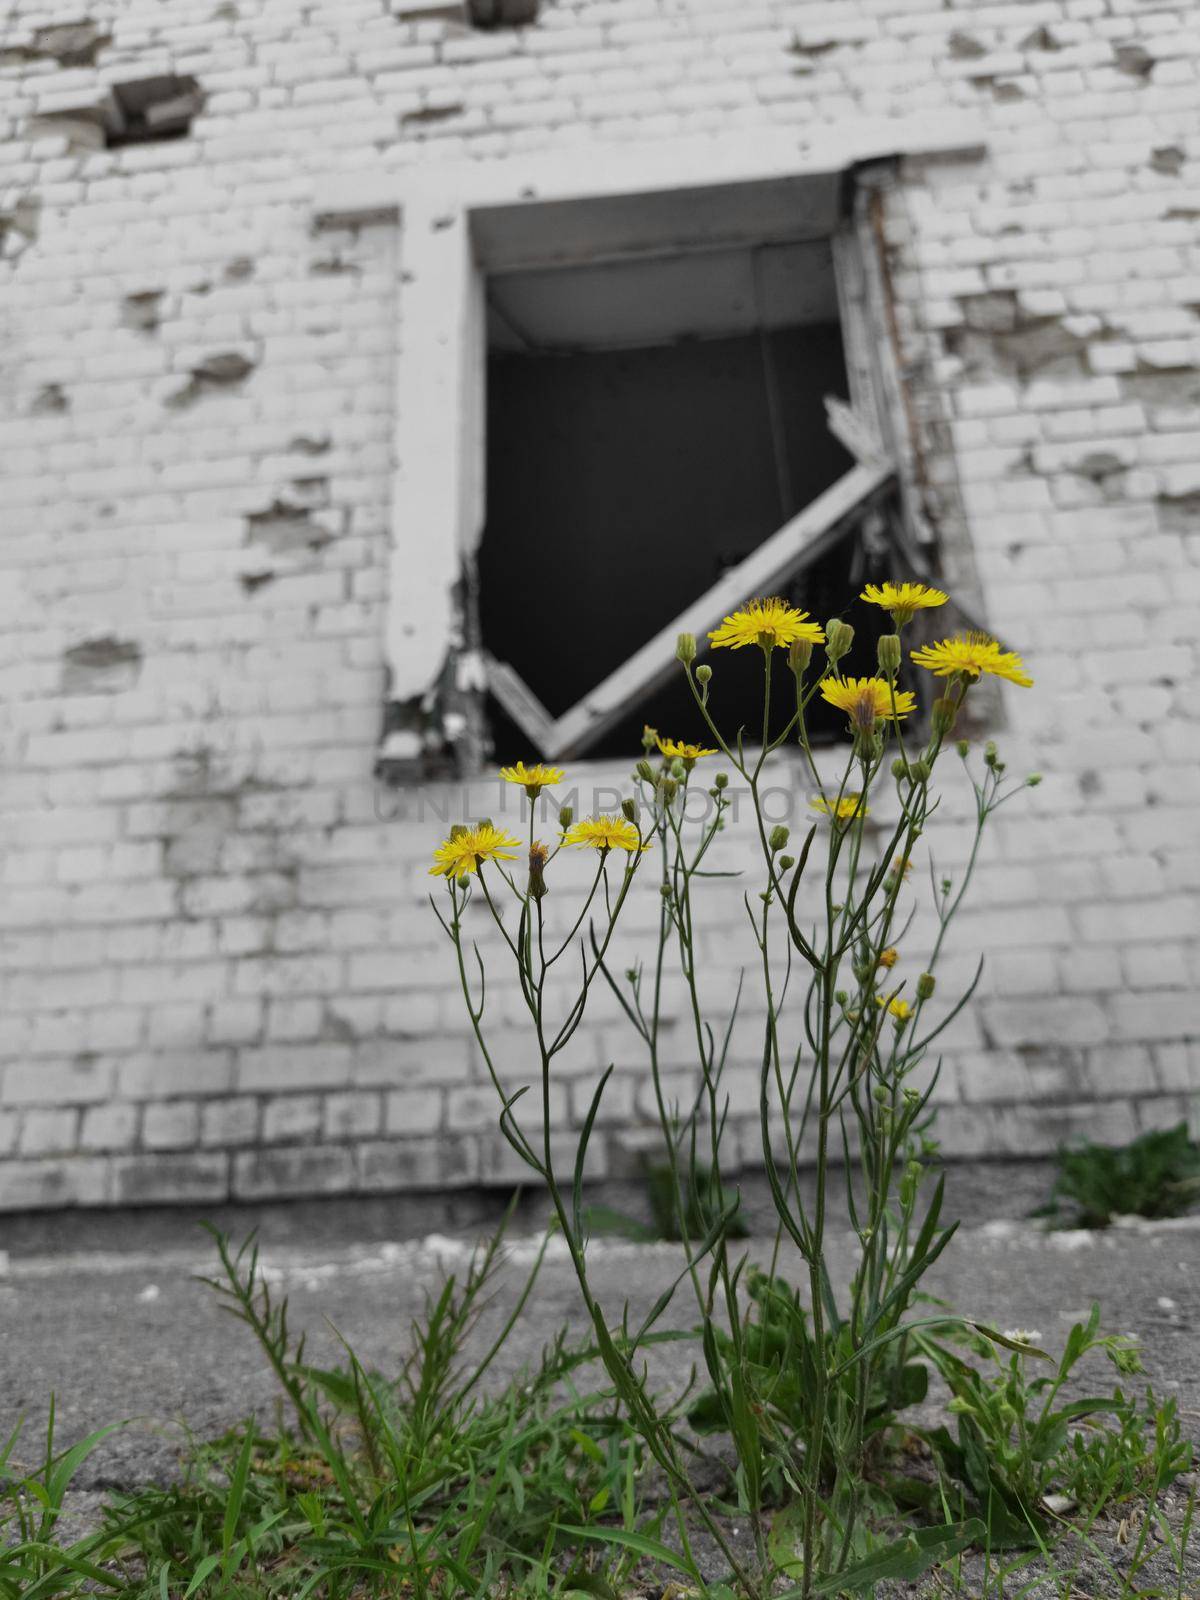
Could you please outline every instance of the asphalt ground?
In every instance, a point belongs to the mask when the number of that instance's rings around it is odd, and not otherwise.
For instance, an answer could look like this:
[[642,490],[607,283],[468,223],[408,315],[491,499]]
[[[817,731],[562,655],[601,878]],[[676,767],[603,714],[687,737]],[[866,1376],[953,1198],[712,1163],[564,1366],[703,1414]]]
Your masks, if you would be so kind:
[[[31,1464],[39,1454],[50,1394],[55,1395],[57,1444],[65,1446],[104,1424],[131,1419],[90,1456],[76,1479],[81,1517],[108,1491],[171,1479],[190,1436],[211,1438],[253,1413],[266,1423],[275,1415],[276,1388],[249,1330],[227,1315],[197,1275],[213,1272],[217,1257],[193,1213],[164,1211],[9,1218],[0,1231],[8,1256],[0,1283],[5,1349],[0,1370],[0,1425],[5,1435],[24,1418],[18,1456]],[[1037,1329],[1051,1351],[1098,1300],[1105,1330],[1139,1336],[1148,1376],[1160,1396],[1176,1395],[1189,1433],[1200,1437],[1200,1216],[1155,1225],[1130,1223],[1101,1233],[1047,1232],[1026,1215],[1046,1191],[1046,1169],[1018,1164],[950,1171],[948,1212],[964,1218],[959,1234],[930,1274],[927,1288],[966,1315],[998,1326]],[[462,1272],[473,1242],[494,1221],[494,1200],[481,1195],[427,1201],[317,1203],[220,1212],[213,1219],[237,1239],[256,1226],[274,1289],[289,1298],[293,1326],[309,1336],[309,1357],[321,1363],[338,1360],[340,1334],[371,1368],[394,1373],[408,1349],[410,1322],[447,1271]],[[593,1286],[613,1322],[627,1300],[634,1317],[651,1307],[681,1259],[678,1245],[643,1244],[594,1240],[590,1255]],[[584,1331],[570,1262],[551,1249],[531,1301],[495,1366],[497,1383],[533,1361],[559,1326]],[[536,1198],[519,1209],[509,1229],[509,1255],[473,1341],[480,1351],[490,1342],[520,1291],[537,1247],[540,1204]],[[747,1211],[757,1230],[745,1246],[752,1259],[764,1260],[770,1248],[763,1195],[747,1185]],[[677,1344],[651,1354],[651,1379],[670,1392],[684,1375]],[[833,1228],[829,1241],[834,1286],[844,1290],[851,1257],[849,1233]],[[694,1311],[685,1285],[668,1325],[692,1327]],[[1096,1393],[1111,1388],[1115,1373],[1095,1357]],[[800,1280],[799,1263],[785,1254],[784,1268]]]

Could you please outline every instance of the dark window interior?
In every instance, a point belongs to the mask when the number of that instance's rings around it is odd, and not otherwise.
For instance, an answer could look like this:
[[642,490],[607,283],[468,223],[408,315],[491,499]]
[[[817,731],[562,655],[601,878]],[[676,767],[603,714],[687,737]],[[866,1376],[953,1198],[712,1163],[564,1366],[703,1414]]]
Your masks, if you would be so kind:
[[[561,352],[493,350],[488,371],[487,523],[479,554],[480,627],[484,648],[511,664],[554,716],[562,715],[705,590],[850,468],[852,461],[826,428],[823,396],[848,394],[838,323],[823,321],[645,347]],[[843,610],[861,635],[844,671],[871,672],[878,629],[868,607],[847,604],[851,584],[864,576],[858,541],[848,538],[800,577],[790,597],[820,621]],[[636,758],[645,722],[676,738],[703,739],[704,725],[681,676],[643,702],[585,754]],[[711,697],[722,728],[761,728],[761,655],[755,650],[716,652]],[[494,756],[506,761],[530,755],[526,737],[492,704]],[[821,707],[814,726],[834,734],[843,719]],[[783,719],[791,680],[781,672],[777,702]]]
[[171,75],[142,79],[114,85],[112,92],[120,117],[120,126],[109,130],[106,142],[112,148],[135,144],[182,138],[190,132],[192,121],[203,108],[204,95],[195,77]]

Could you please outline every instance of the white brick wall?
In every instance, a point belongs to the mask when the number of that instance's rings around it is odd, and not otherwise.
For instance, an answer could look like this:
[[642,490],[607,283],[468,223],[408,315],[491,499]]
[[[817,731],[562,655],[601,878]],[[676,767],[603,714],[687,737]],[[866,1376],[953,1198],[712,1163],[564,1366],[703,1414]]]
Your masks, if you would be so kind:
[[[1010,705],[1012,764],[1042,769],[1047,781],[996,826],[961,945],[995,952],[978,1005],[945,1064],[942,1138],[962,1153],[1043,1150],[1078,1129],[1115,1137],[1180,1114],[1198,1084],[1196,609],[1200,594],[1200,39],[1188,7],[1151,0],[823,0],[546,0],[534,29],[474,35],[446,16],[376,0],[244,0],[200,20],[187,0],[86,0],[74,9],[113,37],[93,68],[64,68],[27,50],[45,0],[13,0],[0,23],[0,419],[3,425],[0,959],[4,970],[0,1206],[217,1198],[505,1180],[514,1174],[424,901],[433,820],[378,822],[371,774],[382,701],[396,278],[401,238],[394,223],[314,231],[309,197],[322,175],[736,130],[810,130],[949,107],[978,117],[989,152],[982,162],[910,161],[887,222],[894,287],[932,502],[955,571],[969,546],[990,623],[1026,655],[1039,687]],[[196,75],[208,99],[186,140],[105,151],[30,123],[43,108],[80,105],[108,84],[162,72]],[[606,1107],[614,1161],[645,1112],[631,1040],[604,1006],[567,1067],[562,1104],[578,1116],[602,1060],[623,1066]],[[498,985],[499,1059],[521,1070],[516,995]],[[68,669],[67,651],[106,640],[129,648],[111,668]],[[268,536],[276,506],[320,530],[311,545]],[[714,938],[718,985],[737,957]]]

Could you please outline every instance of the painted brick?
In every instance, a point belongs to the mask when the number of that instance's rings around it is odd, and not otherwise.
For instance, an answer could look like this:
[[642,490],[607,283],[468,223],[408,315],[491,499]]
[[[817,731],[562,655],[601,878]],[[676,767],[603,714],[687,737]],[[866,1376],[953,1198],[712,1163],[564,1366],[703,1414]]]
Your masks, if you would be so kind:
[[[1195,54],[1177,9],[1050,0],[1034,8],[1059,48],[1033,49],[1027,2],[952,10],[928,0],[792,5],[704,0],[545,4],[535,27],[474,33],[443,0],[342,1],[286,27],[163,16],[152,0],[126,0],[119,49],[140,73],[194,71],[209,98],[190,138],[83,156],[53,133],[17,144],[10,179],[43,203],[36,241],[8,232],[0,265],[0,335],[14,356],[0,404],[2,492],[21,530],[5,547],[3,631],[11,714],[1,835],[0,948],[7,978],[0,1083],[0,1207],[222,1199],[231,1181],[245,1198],[519,1179],[463,1009],[452,958],[425,907],[428,848],[454,819],[495,813],[494,784],[382,795],[372,776],[385,687],[394,428],[407,331],[395,314],[401,230],[393,220],[314,231],[312,185],[331,173],[439,176],[440,165],[639,143],[710,134],[729,147],[785,128],[799,146],[883,118],[969,106],[987,153],[979,160],[908,159],[882,216],[905,376],[946,573],[991,628],[1025,652],[1038,687],[1002,695],[1012,770],[1043,770],[1047,782],[1005,809],[955,937],[953,976],[968,982],[967,950],[991,953],[976,1010],[947,1033],[939,1135],[955,1154],[1028,1154],[1081,1131],[1112,1138],[1171,1114],[1199,1084],[1194,1046],[1200,956],[1193,730],[1180,710],[1197,672],[1200,288],[1191,219]],[[587,1025],[555,1064],[555,1116],[581,1121],[599,1070],[613,1060],[595,1161],[631,1161],[652,1107],[640,1045],[602,990]],[[506,1084],[534,1078],[523,1001],[485,935],[494,1062]],[[5,81],[17,116],[101,95],[111,76],[14,58]],[[746,959],[738,895],[710,882],[705,1000],[719,1014]],[[728,1077],[736,1151],[756,1161],[756,1049],[749,1015],[735,1034]],[[688,1095],[693,1054],[672,992],[662,1044],[672,1094]],[[64,652],[109,637],[137,646],[138,668],[80,669]],[[970,843],[960,794],[939,819],[938,861],[958,872]],[[259,517],[278,502],[309,518],[317,541],[278,549]],[[652,895],[628,905],[628,959],[647,951],[658,910]],[[30,5],[0,22],[0,51],[19,48],[32,25]],[[1154,63],[1144,79],[1119,69],[1122,46]],[[549,912],[556,919],[571,884],[564,859]],[[620,786],[624,763],[578,781]],[[128,295],[156,296],[139,327]]]
[[242,1200],[328,1195],[346,1193],[355,1187],[355,1155],[349,1146],[320,1146],[310,1145],[240,1152],[233,1157],[232,1193],[234,1198]]
[[174,1201],[217,1202],[225,1200],[229,1193],[229,1158],[225,1153],[160,1154],[119,1157],[112,1162],[112,1201],[122,1205],[155,1204]]
[[144,1144],[149,1150],[187,1149],[198,1141],[200,1108],[197,1102],[173,1101],[147,1105],[143,1113],[142,1138]]

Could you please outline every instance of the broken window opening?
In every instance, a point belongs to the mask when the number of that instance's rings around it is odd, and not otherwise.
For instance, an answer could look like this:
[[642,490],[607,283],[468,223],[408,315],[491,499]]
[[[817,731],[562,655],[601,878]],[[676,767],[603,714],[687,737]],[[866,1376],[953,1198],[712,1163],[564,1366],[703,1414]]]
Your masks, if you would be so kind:
[[112,111],[107,124],[105,142],[109,148],[180,138],[190,134],[192,121],[204,105],[204,95],[195,77],[167,75],[114,85],[111,91]]
[[540,0],[467,0],[467,10],[472,26],[483,29],[527,26],[533,23],[538,15]]
[[[706,728],[673,657],[672,622],[729,574],[733,606],[765,590],[754,581],[774,540],[814,508],[804,568],[768,586],[821,621],[841,613],[857,627],[855,645],[842,670],[857,675],[875,672],[875,642],[886,620],[876,608],[847,603],[864,582],[897,575],[884,513],[864,533],[862,511],[882,503],[891,475],[879,462],[862,472],[862,495],[843,494],[857,459],[826,421],[826,397],[845,400],[849,391],[829,238],[616,260],[580,267],[497,274],[489,279],[487,518],[478,554],[480,629],[484,651],[495,663],[489,714],[494,760],[529,758],[532,732],[541,729],[539,756],[636,757],[646,722],[672,737],[705,742]],[[728,732],[744,723],[750,743],[761,726],[761,659],[743,650],[714,659],[713,715]],[[665,629],[664,672],[631,675],[628,696],[591,728],[580,707]],[[845,718],[814,700],[810,728],[817,739],[842,737]],[[776,727],[790,715],[787,675],[778,675],[772,708]],[[830,527],[819,526],[822,506],[830,506]]]

